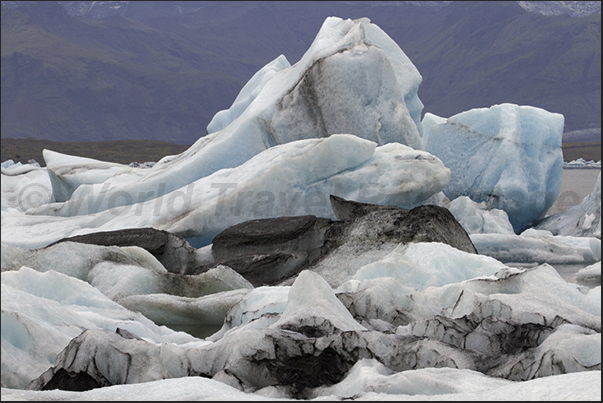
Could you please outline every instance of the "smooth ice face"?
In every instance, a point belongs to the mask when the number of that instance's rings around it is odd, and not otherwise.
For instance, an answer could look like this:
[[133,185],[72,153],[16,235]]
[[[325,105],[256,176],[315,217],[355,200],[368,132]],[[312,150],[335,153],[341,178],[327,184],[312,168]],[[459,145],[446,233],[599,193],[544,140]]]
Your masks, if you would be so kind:
[[486,201],[489,207],[504,210],[508,215],[515,232],[520,232],[534,220],[542,218],[555,201],[560,190],[563,161],[561,144],[564,122],[563,115],[548,112],[539,108],[509,104],[503,104],[485,108],[473,109],[448,118],[445,123],[431,125],[427,137],[426,150],[440,158],[452,172],[451,181],[443,192],[452,200],[459,196],[468,196],[476,202]]
[[428,143],[428,139],[431,128],[437,125],[446,123],[447,119],[428,112],[426,112],[423,118],[422,123],[423,132],[422,137],[423,142],[425,145]]
[[422,78],[416,68],[390,37],[367,19],[353,20],[330,17],[324,23],[311,46],[299,62],[292,66],[283,58],[277,58],[257,73],[243,89],[229,110],[219,112],[210,125],[210,134],[201,138],[182,154],[165,157],[151,168],[139,171],[126,166],[106,166],[108,172],[113,172],[117,177],[103,178],[100,170],[76,174],[70,167],[82,160],[74,161],[64,156],[57,159],[50,153],[44,154],[57,160],[52,166],[54,192],[58,201],[78,199],[85,208],[75,209],[59,204],[38,210],[38,214],[69,216],[95,213],[117,206],[133,205],[160,197],[222,169],[239,166],[267,148],[301,139],[322,138],[334,134],[347,133],[373,141],[379,145],[397,142],[422,151],[420,115],[423,107],[416,93]]
[[446,244],[435,242],[422,242],[400,245],[387,256],[380,260],[360,268],[352,278],[354,280],[364,280],[383,277],[390,277],[398,280],[407,287],[412,287],[418,290],[423,290],[428,287],[445,285],[459,282],[473,278],[491,276],[503,268],[504,264],[490,257],[472,254],[459,250]]
[[[276,316],[283,313],[288,301],[289,296],[290,286],[260,286],[252,289],[235,305],[229,310],[224,320],[222,330],[211,336],[210,340],[215,341],[221,338],[229,330],[235,328],[241,328],[253,322],[257,325],[260,321],[258,319],[265,317]],[[274,322],[279,318],[275,318],[272,322]]]
[[301,138],[322,137],[337,133],[352,133],[375,142],[380,145],[392,142],[399,142],[417,149],[423,148],[417,127],[405,104],[404,96],[397,82],[395,72],[387,54],[379,47],[360,42],[349,49],[318,60],[311,66],[297,85],[279,101],[273,115],[269,141],[279,144]]
[[97,264],[107,261],[118,262],[129,265],[146,268],[149,272],[162,273],[167,272],[161,263],[147,251],[137,246],[128,247],[104,246],[71,242],[62,242],[44,249],[32,250],[4,244],[1,245],[2,271],[17,270],[24,266],[43,272],[52,270],[86,281],[91,271]]
[[535,262],[555,264],[575,264],[592,263],[601,260],[601,240],[596,238],[553,235],[549,230],[538,230],[530,228],[519,235],[498,233],[485,234],[481,233],[471,234],[470,237],[478,252],[504,262]]
[[[600,261],[579,270],[576,276],[578,280],[587,282],[590,281],[597,282],[601,283],[601,263]],[[600,297],[600,286],[599,288],[599,299]]]
[[280,319],[270,327],[275,327],[297,331],[306,327],[314,328],[323,335],[330,334],[335,330],[344,331],[361,331],[366,329],[358,323],[335,295],[330,285],[319,275],[309,270],[304,270],[299,275],[291,287],[289,291],[287,304]]
[[[543,401],[578,401],[599,400],[601,377],[600,371],[595,371],[557,375],[527,381],[517,382],[487,377],[474,371],[448,368],[428,368],[391,374],[389,370],[375,360],[363,359],[357,363],[343,381],[330,387],[321,387],[311,392],[314,399],[339,400],[343,397],[360,400],[410,400],[441,401],[445,400],[464,401],[474,400],[481,401],[523,400],[528,396],[536,396]],[[270,387],[262,389],[255,393],[246,393],[223,382],[202,377],[183,377],[135,384],[119,385],[93,389],[85,392],[23,390],[2,388],[2,400],[51,400],[104,401],[134,399],[142,401],[161,400],[193,401],[198,400],[216,401],[220,400],[239,401],[281,401],[285,399],[276,388]]]
[[52,187],[52,191],[54,198],[57,202],[63,202],[72,198],[74,191],[79,190],[80,192],[89,185],[104,184],[103,190],[107,190],[114,183],[128,183],[141,177],[144,172],[141,168],[135,168],[122,164],[102,161],[90,158],[69,155],[44,149],[43,156],[47,166],[47,171]]

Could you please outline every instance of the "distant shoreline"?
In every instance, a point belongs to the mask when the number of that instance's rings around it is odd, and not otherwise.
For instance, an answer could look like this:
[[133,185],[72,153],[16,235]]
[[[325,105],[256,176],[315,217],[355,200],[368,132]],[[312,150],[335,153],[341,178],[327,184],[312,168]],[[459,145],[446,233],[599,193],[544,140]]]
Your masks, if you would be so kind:
[[[127,164],[134,162],[156,162],[165,156],[180,154],[191,146],[155,140],[132,140],[73,142],[60,142],[48,140],[1,138],[1,162],[11,159],[15,162],[26,163],[32,159],[38,162],[41,166],[45,166],[44,160],[42,156],[42,149],[48,149],[70,155],[78,156],[96,159],[103,161]],[[587,161],[592,160],[597,161],[601,160],[601,141],[597,142],[569,143],[562,144],[564,162],[569,162],[581,158]]]
[[599,167],[593,166],[576,166],[578,167],[570,166],[564,166],[563,169],[574,170],[578,170],[582,169],[589,170],[599,170],[601,169],[600,165]]
[[562,144],[563,153],[565,162],[570,162],[579,158],[581,158],[587,161],[591,160],[596,161],[601,161],[601,141],[596,142],[567,143]]
[[192,145],[183,145],[155,140],[129,140],[107,141],[75,142],[59,142],[47,140],[1,138],[1,162],[11,159],[15,162],[26,163],[32,159],[38,162],[41,166],[46,166],[41,151],[46,149],[70,155],[97,159],[102,161],[126,164],[133,162],[156,162],[165,156],[180,154]]

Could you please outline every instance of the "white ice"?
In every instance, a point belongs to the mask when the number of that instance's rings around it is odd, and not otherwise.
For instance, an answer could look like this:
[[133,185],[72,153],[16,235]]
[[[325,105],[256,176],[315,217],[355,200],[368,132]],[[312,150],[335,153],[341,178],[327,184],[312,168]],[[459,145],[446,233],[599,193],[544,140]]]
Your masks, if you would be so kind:
[[[499,379],[489,378],[473,371],[444,368],[430,368],[391,374],[384,370],[382,365],[373,361],[361,360],[342,382],[329,388],[324,388],[324,392],[309,401],[337,400],[341,397],[350,397],[354,396],[355,400],[390,401],[491,401],[495,400],[524,401],[536,400],[571,401],[599,401],[601,394],[601,371],[565,374],[536,379],[524,382],[515,382]],[[2,400],[42,400],[53,401],[57,400],[78,401],[108,400],[139,401],[194,401],[198,400],[217,401],[282,401],[293,400],[280,397],[271,397],[268,391],[259,391],[264,393],[246,393],[218,381],[201,377],[187,377],[183,378],[166,379],[138,384],[118,385],[82,392],[54,391],[31,391],[2,388]]]
[[528,229],[519,235],[490,233],[486,234],[471,234],[470,237],[478,252],[504,262],[520,262],[524,263],[533,262],[556,264],[570,264],[593,263],[601,260],[601,239],[592,237],[555,236],[549,231],[532,229]]
[[[262,286],[251,290],[236,304],[228,311],[221,329],[213,335],[208,338],[208,340],[215,341],[223,337],[226,332],[234,328],[252,327],[256,328],[260,322],[260,318],[283,313],[288,301],[290,286]],[[261,326],[266,327],[274,323],[277,319],[269,322],[263,322]],[[252,326],[247,326],[252,322]]]
[[[417,401],[440,400],[470,401],[515,400],[530,400],[534,398],[545,400],[575,400],[574,394],[567,390],[573,378],[569,376],[558,376],[538,379],[522,383],[488,377],[475,371],[445,368],[430,368],[394,373],[375,360],[364,359],[358,361],[343,381],[333,386],[319,388],[315,393],[316,399],[344,397],[356,400],[412,400]],[[590,396],[596,396],[596,390],[583,391],[585,400],[590,400]],[[589,374],[593,383],[600,379],[600,373]],[[592,388],[592,384],[587,380],[587,388]],[[576,378],[581,383],[586,379]]]
[[223,110],[216,113],[207,127],[207,134],[209,134],[222,130],[240,116],[251,103],[256,98],[267,81],[276,73],[291,66],[289,62],[284,55],[280,55],[275,59],[266,65],[256,73],[252,77],[241,90],[233,103],[229,109]]
[[[159,261],[147,251],[139,247],[126,247],[106,246],[69,242],[64,242],[39,250],[35,250],[2,244],[1,254],[2,262],[2,271],[17,270],[24,265],[42,272],[53,270],[84,281],[88,279],[91,271],[97,264],[104,264],[108,261],[119,262],[123,265],[142,268],[149,273],[167,273],[167,271]],[[139,282],[144,283],[142,277]]]
[[[600,281],[600,185],[579,207],[563,215],[557,230],[529,229],[516,236],[531,221],[542,217],[555,199],[561,182],[563,116],[532,107],[507,104],[467,111],[447,119],[428,113],[420,120],[423,106],[417,94],[422,77],[403,51],[378,27],[365,19],[352,21],[329,17],[301,61],[292,66],[282,55],[265,66],[247,84],[229,109],[218,113],[208,127],[208,133],[182,154],[166,157],[146,169],[44,151],[47,167],[2,163],[2,400],[283,400],[282,388],[271,386],[245,392],[234,388],[235,380],[223,370],[210,379],[197,376],[160,380],[167,375],[185,376],[186,364],[207,370],[225,363],[240,371],[246,356],[275,347],[260,331],[292,330],[310,326],[329,333],[382,331],[390,336],[445,337],[442,329],[428,325],[436,317],[485,319],[557,327],[518,367],[538,379],[516,382],[463,369],[429,368],[395,372],[373,359],[360,359],[341,382],[309,391],[312,400],[601,400],[600,353],[601,286],[589,288],[566,282],[552,266],[508,267],[503,262],[592,264],[578,272],[577,279]],[[324,261],[315,272],[303,271],[290,286],[254,287],[231,268],[220,266],[194,277],[170,273],[149,252],[137,247],[108,247],[67,242],[34,251],[64,237],[98,231],[152,226],[182,235],[196,246],[207,245],[218,232],[234,224],[254,218],[311,214],[333,218],[328,194],[359,201],[411,208],[429,201],[448,207],[469,234],[480,255],[469,254],[440,243],[387,244],[358,256],[348,249]],[[130,379],[151,382],[106,387],[84,392],[23,390],[27,384],[55,363],[58,353],[85,329],[123,328],[152,343],[152,355],[133,357],[136,364]],[[204,340],[157,325],[222,325],[222,329]],[[477,329],[467,340],[472,349],[488,346]],[[594,370],[556,375],[550,371],[558,361],[569,371]],[[211,247],[199,249],[199,260],[210,260]],[[566,234],[567,227],[577,225],[583,232]]]
[[19,163],[10,165],[6,169],[3,165],[1,169],[1,212],[7,211],[19,213],[27,211],[31,208],[35,208],[55,201],[49,176],[46,169],[29,164],[24,165]]
[[354,280],[361,280],[382,277],[390,277],[399,280],[401,284],[421,291],[428,287],[460,282],[472,278],[492,276],[506,265],[488,256],[471,254],[457,249],[446,244],[435,242],[420,242],[400,245],[389,254],[385,258],[360,268],[352,278]]
[[436,115],[429,112],[426,112],[422,120],[422,126],[423,132],[422,136],[423,144],[426,145],[428,144],[428,139],[431,128],[437,125],[441,124],[445,124],[447,119]]
[[575,168],[582,169],[587,168],[600,169],[601,167],[601,160],[597,161],[591,160],[587,161],[582,158],[578,158],[578,159],[568,162],[564,163],[564,168],[571,168],[569,169]]
[[[62,202],[68,197],[73,201],[77,200],[81,208],[73,208],[59,203],[37,210],[38,214],[69,216],[99,212],[118,206],[137,204],[171,193],[219,170],[239,166],[264,150],[273,146],[303,139],[327,137],[332,134],[348,133],[373,141],[379,145],[395,142],[422,149],[420,117],[423,105],[416,94],[422,78],[415,66],[394,41],[368,19],[350,20],[331,17],[326,19],[310,48],[296,65],[288,67],[282,58],[277,58],[256,75],[231,108],[218,116],[215,125],[224,128],[201,138],[182,154],[164,157],[150,169],[139,169],[105,163],[106,170],[97,169],[81,173],[72,169],[82,159],[48,152],[44,154],[50,158],[57,201]],[[77,185],[88,183],[78,193]],[[113,172],[117,177],[106,178]]]
[[534,220],[542,218],[557,199],[561,184],[563,161],[561,145],[564,123],[563,115],[549,112],[540,108],[510,104],[502,104],[484,108],[476,108],[453,116],[438,124],[441,120],[428,117],[428,129],[424,135],[427,139],[424,149],[440,158],[452,172],[450,183],[443,191],[451,201],[459,196],[467,196],[479,203],[486,201],[489,207],[504,210],[508,215],[515,232],[521,232]]
[[110,299],[88,283],[70,276],[52,271],[42,273],[25,266],[17,271],[2,272],[2,328],[2,384],[15,388],[25,388],[29,382],[55,363],[56,356],[70,341],[85,329],[108,329],[114,331],[119,327],[155,343],[167,342],[181,344],[199,340],[185,333],[173,331],[165,327],[160,327],[139,313],[127,309]]
[[[158,327],[138,313],[131,312],[115,303],[86,283],[53,271],[42,273],[24,267],[17,271],[2,273],[3,339],[3,386],[20,387],[51,363],[62,346],[84,329],[102,328],[112,330],[121,327],[161,346],[163,365],[178,366],[171,357],[180,351],[184,360],[190,360],[203,350],[221,358],[229,350],[234,358],[246,353],[245,344],[254,333],[249,325],[239,328],[233,320],[230,336],[221,343],[199,340],[163,327]],[[417,314],[426,318],[438,313],[460,318],[475,308],[477,301],[481,302],[484,315],[502,315],[509,320],[551,323],[558,317],[600,328],[600,290],[598,299],[584,294],[563,281],[552,267],[545,265],[536,269],[525,270],[504,268],[492,276],[427,287],[424,291],[411,294]],[[406,399],[429,390],[432,395],[455,399],[504,387],[526,388],[539,397],[550,396],[536,385],[547,385],[555,379],[563,380],[570,375],[547,375],[540,383],[507,381],[460,369],[428,369],[395,373],[372,360],[361,360],[339,384],[314,390],[314,398],[344,397],[388,399]],[[261,311],[280,315],[280,320],[268,322],[265,327],[295,328],[302,325],[331,326],[340,330],[363,330],[362,326],[353,319],[325,281],[313,272],[303,272],[292,287],[262,287],[253,302],[256,319]],[[596,356],[600,357],[600,333],[589,332],[577,325],[562,325],[536,352],[544,357],[548,354],[569,354],[564,363],[576,358],[583,365],[596,365]],[[278,391],[268,387],[254,394],[241,394],[216,381],[206,382],[204,392],[191,390],[199,385],[192,376],[178,381],[183,390],[172,391],[173,400],[196,393],[212,396],[213,391],[242,400],[251,400],[258,396],[275,396]],[[110,396],[114,387],[79,393],[71,392],[35,392],[3,388],[4,398],[26,397],[82,399],[93,396]],[[600,370],[571,375],[593,398],[600,395]],[[364,284],[381,284],[375,291],[376,295],[396,295],[383,292],[392,281],[378,283],[378,278],[349,281],[348,291],[365,289]],[[575,398],[586,391],[573,388],[562,396]],[[397,330],[401,334],[420,331],[421,327],[410,329],[404,325]],[[440,387],[425,389],[422,385],[432,382]],[[158,381],[144,382],[151,391]],[[136,389],[116,389],[135,393]],[[129,394],[121,399],[135,398]]]
[[[324,333],[329,334],[335,329],[342,331],[361,331],[366,329],[356,321],[336,296],[331,287],[321,276],[309,270],[305,270],[300,273],[289,291],[287,304],[279,320],[270,327],[297,328],[304,326],[311,326],[315,328],[326,328],[330,331]],[[328,326],[322,323],[328,321]]]
[[504,210],[493,208],[488,208],[487,203],[485,202],[476,203],[467,196],[460,196],[445,205],[463,227],[468,234],[472,234],[481,233],[486,234],[490,233],[508,234],[513,235],[514,231],[507,214]]
[[583,268],[579,270],[576,276],[578,280],[589,282],[587,281],[601,282],[601,263],[600,261],[593,264]]
[[[190,184],[184,188],[147,202],[117,207],[94,214],[66,217],[42,215],[2,213],[3,243],[30,248],[45,246],[65,237],[93,232],[131,228],[152,227],[166,230],[185,237],[195,247],[209,244],[212,238],[227,227],[251,219],[312,214],[318,216],[334,218],[329,199],[330,194],[357,201],[396,205],[408,208],[419,205],[433,194],[441,191],[448,183],[450,172],[439,159],[424,151],[416,150],[396,142],[378,147],[374,142],[351,135],[333,135],[326,138],[301,140],[269,148],[236,168],[224,169]],[[63,204],[67,209],[87,209],[87,203],[81,199]]]

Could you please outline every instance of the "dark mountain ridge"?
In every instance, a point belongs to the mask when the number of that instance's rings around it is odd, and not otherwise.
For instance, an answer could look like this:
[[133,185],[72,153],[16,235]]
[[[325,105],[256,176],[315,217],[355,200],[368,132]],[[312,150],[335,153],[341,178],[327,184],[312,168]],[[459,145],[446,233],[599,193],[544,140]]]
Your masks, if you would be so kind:
[[[205,127],[217,111],[229,107],[240,89],[255,72],[279,55],[284,54],[292,64],[299,60],[314,38],[325,18],[331,15],[347,18],[368,17],[396,41],[424,76],[418,93],[425,106],[424,111],[445,117],[473,108],[508,102],[539,107],[565,115],[565,131],[601,129],[601,98],[600,13],[578,18],[565,15],[547,16],[527,11],[514,2],[437,2],[431,7],[400,2],[97,2],[119,4],[120,13],[109,15],[108,8],[85,12],[89,2],[27,2],[16,9],[2,8],[2,137],[47,139],[58,141],[90,141],[128,139],[153,139],[189,145],[205,134]],[[75,15],[79,6],[80,14],[103,17],[91,18]]]

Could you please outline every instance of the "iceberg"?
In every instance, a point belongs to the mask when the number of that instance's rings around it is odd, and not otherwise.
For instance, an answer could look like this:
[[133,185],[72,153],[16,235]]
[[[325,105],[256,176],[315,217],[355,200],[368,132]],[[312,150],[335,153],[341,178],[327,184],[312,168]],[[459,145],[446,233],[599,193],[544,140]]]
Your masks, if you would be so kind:
[[430,131],[432,127],[441,124],[445,124],[447,119],[436,115],[429,112],[426,112],[422,120],[422,127],[423,131],[422,136],[423,145],[427,145]]
[[362,331],[367,329],[359,324],[336,296],[332,288],[320,275],[308,270],[304,270],[299,275],[289,290],[287,304],[279,319],[269,327],[287,329],[299,332],[311,331],[314,336],[318,334],[328,335],[336,331]]
[[364,266],[358,269],[352,279],[359,280],[382,277],[396,278],[404,285],[421,291],[428,287],[439,286],[483,276],[487,277],[493,275],[506,266],[502,263],[487,256],[471,254],[457,249],[449,245],[437,242],[417,242],[398,246],[385,258]]
[[[233,306],[230,327],[221,337],[202,340],[161,327],[113,302],[86,282],[52,271],[40,273],[28,268],[3,273],[3,357],[26,357],[35,367],[25,367],[18,378],[3,377],[3,385],[13,387],[24,384],[50,359],[51,368],[28,384],[30,390],[54,384],[71,384],[65,373],[78,375],[89,385],[103,386],[102,390],[117,385],[155,382],[161,379],[202,375],[248,393],[289,398],[346,394],[349,387],[347,377],[355,375],[354,366],[369,362],[382,368],[382,374],[421,374],[416,370],[445,366],[450,376],[489,375],[480,386],[485,387],[496,379],[507,382],[557,376],[556,367],[561,364],[571,372],[597,371],[600,360],[600,300],[584,294],[564,281],[551,266],[543,265],[533,269],[516,269],[503,267],[494,274],[446,284],[418,290],[402,286],[399,280],[376,277],[350,281],[335,291],[317,274],[303,271],[291,287],[265,287],[250,291]],[[390,326],[389,331],[374,330],[387,325],[375,318],[396,300],[407,302],[396,305],[403,324]],[[3,359],[3,373],[15,373],[21,361]],[[412,393],[410,389],[391,389],[390,393],[401,395]],[[22,344],[23,327],[27,328],[28,343]],[[446,388],[442,393],[463,393]],[[592,379],[586,374],[578,379]]]
[[4,162],[0,172],[1,180],[1,212],[8,212],[19,213],[51,203],[55,201],[52,191],[52,186],[46,168],[41,167],[29,164],[4,164],[9,161]]
[[25,266],[17,271],[2,272],[2,384],[15,388],[24,389],[30,381],[55,363],[56,357],[65,346],[84,329],[108,329],[114,331],[119,327],[156,342],[185,343],[200,341],[186,333],[175,332],[165,326],[160,327],[141,314],[129,310],[111,300],[96,288],[86,282],[70,276],[52,271],[41,273]]
[[82,192],[83,185],[89,185],[118,183],[123,182],[125,177],[127,184],[143,175],[142,168],[134,168],[130,166],[117,163],[107,162],[85,157],[73,156],[45,149],[43,149],[43,156],[47,166],[47,170],[52,186],[53,195],[56,202],[64,202],[72,198],[74,192],[79,188],[79,192]]
[[266,65],[256,73],[252,77],[241,90],[233,103],[229,109],[223,110],[216,113],[210,122],[207,127],[207,134],[209,134],[222,130],[240,116],[251,103],[256,98],[267,81],[278,72],[291,66],[289,62],[284,55],[280,55],[275,59]]
[[428,129],[423,136],[427,138],[425,149],[442,160],[452,172],[450,182],[443,192],[451,200],[461,196],[468,196],[477,203],[486,202],[488,207],[505,211],[516,233],[523,231],[535,220],[541,219],[556,200],[560,190],[563,165],[561,145],[564,123],[563,115],[549,112],[540,108],[510,104],[502,104],[484,108],[473,109],[453,116],[438,124],[436,118],[428,117]]
[[[601,358],[600,224],[591,199],[560,223],[598,230],[599,237],[555,235],[548,229],[520,229],[539,217],[560,181],[559,144],[564,118],[536,108],[505,104],[482,110],[472,110],[446,119],[427,113],[421,123],[422,104],[417,95],[421,75],[395,43],[369,19],[347,20],[328,17],[308,52],[293,66],[281,55],[250,79],[230,108],[218,113],[208,127],[208,134],[181,155],[167,156],[150,167],[115,164],[45,151],[48,168],[7,163],[2,165],[2,344],[2,400],[479,400],[530,399],[601,400]],[[576,274],[586,285],[568,282],[549,264],[570,262],[590,265]],[[313,261],[283,280],[274,261],[298,262]],[[531,192],[545,201],[522,212],[515,207]],[[253,263],[272,276],[272,286],[250,275]],[[211,329],[207,336],[177,330],[195,326]]]
[[564,162],[564,164],[563,168],[566,169],[601,169],[601,160],[597,161],[591,160],[587,161],[582,158],[578,158],[578,159],[570,161],[571,162]]
[[[67,237],[94,232],[147,227],[168,231],[183,237],[194,247],[207,246],[217,234],[231,226],[251,219],[312,214],[321,217],[334,218],[329,199],[330,194],[360,201],[395,205],[407,208],[419,205],[433,194],[441,191],[448,182],[451,173],[434,155],[397,143],[392,143],[377,147],[376,143],[351,135],[333,135],[325,138],[300,140],[268,148],[238,167],[222,170],[189,184],[184,188],[152,200],[131,205],[120,206],[117,199],[107,196],[108,200],[116,202],[110,209],[91,214],[66,217],[36,214],[2,214],[3,243],[29,248],[43,247]],[[90,211],[87,202],[77,198],[64,204],[69,209]],[[102,195],[92,202],[97,204],[106,199]],[[128,198],[124,192],[118,200]]]
[[600,284],[601,280],[601,261],[593,264],[579,270],[576,276],[578,280],[586,282],[590,281],[597,282]]
[[[518,401],[527,400],[527,396],[536,396],[542,400],[573,401],[599,400],[600,395],[597,385],[601,383],[601,371],[564,374],[522,382],[515,382],[487,377],[474,371],[443,368],[430,368],[404,372],[390,375],[380,365],[372,360],[359,363],[354,368],[354,372],[335,387],[316,392],[313,396],[319,395],[326,400],[336,400],[340,398],[355,398],[359,400],[411,400],[440,401],[447,400],[464,401],[513,400]],[[150,401],[154,399],[166,401],[220,400],[239,401],[283,401],[283,397],[276,388],[267,388],[251,394],[219,381],[201,377],[184,377],[144,383],[104,387],[83,392],[75,392],[59,390],[45,391],[36,391],[2,388],[2,399],[7,401],[20,399],[29,400],[105,401],[126,399],[131,396],[137,400]],[[433,385],[439,385],[436,390]]]
[[[327,137],[333,134],[351,134],[373,141],[379,146],[391,143],[400,143],[418,150],[423,150],[420,117],[423,107],[417,93],[422,78],[415,66],[394,41],[378,27],[365,18],[353,21],[330,16],[325,21],[309,49],[295,66],[287,66],[286,59],[279,57],[258,72],[241,92],[230,109],[219,113],[208,130],[218,130],[201,138],[182,154],[164,157],[149,169],[136,169],[126,166],[112,166],[86,173],[75,173],[69,167],[73,165],[73,158],[46,153],[53,161],[53,192],[58,196],[57,203],[39,208],[35,214],[67,216],[92,214],[112,208],[145,202],[173,192],[220,170],[237,167],[268,148],[298,140]],[[66,200],[80,203],[82,208],[74,209]],[[117,178],[106,178],[113,171]],[[79,184],[88,184],[82,190],[78,189]]]
[[447,207],[467,232],[469,234],[491,234],[495,233],[504,234],[514,234],[514,230],[509,220],[507,213],[503,210],[493,208],[489,209],[486,202],[477,203],[466,196],[460,196],[447,204]]

